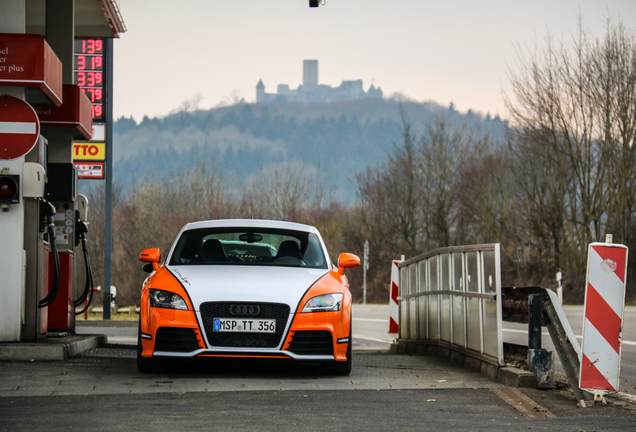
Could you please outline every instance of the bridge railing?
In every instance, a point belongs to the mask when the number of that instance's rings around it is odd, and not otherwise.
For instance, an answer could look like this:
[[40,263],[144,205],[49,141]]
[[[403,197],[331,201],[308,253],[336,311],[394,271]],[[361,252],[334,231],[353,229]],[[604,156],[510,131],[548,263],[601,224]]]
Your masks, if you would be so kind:
[[499,244],[483,244],[477,245],[441,248],[399,263],[399,302],[400,316],[399,341],[414,341],[425,345],[445,347],[455,352],[498,366],[503,365],[502,317],[501,294],[501,265]]

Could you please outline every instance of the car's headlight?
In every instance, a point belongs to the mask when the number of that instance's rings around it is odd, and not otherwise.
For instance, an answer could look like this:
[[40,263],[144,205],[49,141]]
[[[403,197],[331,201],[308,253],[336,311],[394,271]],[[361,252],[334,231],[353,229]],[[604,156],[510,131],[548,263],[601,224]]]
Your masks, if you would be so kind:
[[342,302],[343,294],[327,294],[312,298],[306,303],[302,311],[303,313],[314,312],[328,312],[339,311]]
[[154,289],[149,289],[149,295],[151,306],[155,307],[164,308],[183,310],[189,310],[185,301],[180,295],[167,291],[160,290]]

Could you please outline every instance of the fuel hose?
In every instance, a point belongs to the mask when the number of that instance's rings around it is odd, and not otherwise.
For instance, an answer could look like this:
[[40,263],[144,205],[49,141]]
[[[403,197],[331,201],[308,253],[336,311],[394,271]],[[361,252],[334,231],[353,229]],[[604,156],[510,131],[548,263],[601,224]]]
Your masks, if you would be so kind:
[[54,278],[52,287],[47,296],[38,303],[38,307],[41,308],[49,306],[55,299],[58,293],[60,281],[60,264],[55,235],[55,229],[53,216],[55,213],[54,207],[48,202],[43,200],[45,205],[47,220],[47,230],[49,237],[49,242],[51,246],[51,251],[53,256],[54,266]]
[[86,281],[84,290],[81,296],[73,302],[75,307],[82,305],[87,300],[88,300],[82,310],[74,314],[79,315],[85,312],[92,303],[93,295],[93,279],[92,270],[88,253],[87,246],[86,234],[88,230],[85,222],[79,221],[78,224],[80,239],[82,245],[86,274]]

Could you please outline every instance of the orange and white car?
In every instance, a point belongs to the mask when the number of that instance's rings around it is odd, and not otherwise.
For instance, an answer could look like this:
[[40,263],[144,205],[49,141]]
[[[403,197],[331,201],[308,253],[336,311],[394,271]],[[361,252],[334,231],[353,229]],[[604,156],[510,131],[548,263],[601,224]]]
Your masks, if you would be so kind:
[[259,220],[214,220],[189,223],[181,229],[163,265],[158,248],[147,249],[140,253],[140,260],[146,262],[144,269],[150,273],[142,288],[138,356],[138,368],[141,373],[157,371],[168,358],[216,357],[236,357],[298,360],[322,363],[327,373],[347,376],[351,370],[352,357],[351,312],[352,299],[344,269],[361,265],[357,255],[341,253],[336,267],[332,263],[317,228],[296,223]]

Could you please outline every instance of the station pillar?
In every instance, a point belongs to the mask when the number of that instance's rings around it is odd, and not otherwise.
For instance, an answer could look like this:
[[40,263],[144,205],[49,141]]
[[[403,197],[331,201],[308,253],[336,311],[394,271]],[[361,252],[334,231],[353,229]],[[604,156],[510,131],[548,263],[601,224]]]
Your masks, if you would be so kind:
[[[4,300],[0,302],[0,341],[19,341],[21,337],[21,328],[24,315],[26,260],[24,245],[24,200],[20,199],[20,203],[12,204],[8,210],[0,212],[0,294]],[[25,0],[2,0],[0,4],[0,33],[25,33],[25,13],[26,9]],[[25,157],[8,160],[0,160],[0,171],[21,176]],[[24,100],[24,89],[20,87],[0,87],[0,95],[10,95]]]

